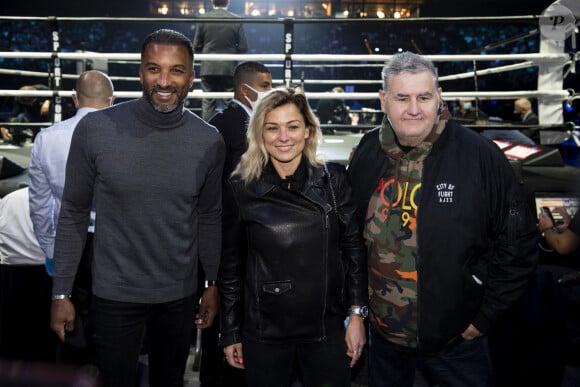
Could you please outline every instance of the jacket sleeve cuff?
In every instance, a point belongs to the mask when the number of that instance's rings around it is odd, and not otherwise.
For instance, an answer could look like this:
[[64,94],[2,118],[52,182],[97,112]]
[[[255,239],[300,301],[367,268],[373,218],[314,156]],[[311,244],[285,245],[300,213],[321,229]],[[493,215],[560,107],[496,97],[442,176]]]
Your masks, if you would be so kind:
[[491,321],[489,321],[483,313],[479,312],[471,323],[478,329],[481,334],[487,334],[489,331],[491,327]]
[[242,341],[241,337],[237,331],[232,331],[234,332],[222,332],[221,337],[220,335],[219,345],[222,347],[226,347],[237,343],[241,343]]
[[74,278],[75,277],[70,277],[65,278],[61,277],[54,277],[53,275],[53,281],[52,294],[71,294],[73,286]]

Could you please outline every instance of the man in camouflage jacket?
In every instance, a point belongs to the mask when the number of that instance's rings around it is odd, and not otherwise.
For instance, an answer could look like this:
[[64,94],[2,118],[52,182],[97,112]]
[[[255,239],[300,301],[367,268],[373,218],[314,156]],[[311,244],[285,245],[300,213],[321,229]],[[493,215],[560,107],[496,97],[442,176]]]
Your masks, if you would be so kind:
[[491,386],[491,368],[488,360],[485,334],[500,320],[522,295],[537,262],[537,233],[533,216],[518,188],[514,173],[503,153],[494,143],[452,121],[442,100],[435,67],[430,61],[416,54],[404,53],[396,56],[383,70],[383,91],[379,92],[385,116],[381,127],[366,133],[358,146],[348,169],[358,207],[369,255],[370,326],[369,386],[412,386],[416,363],[433,382],[443,385]]

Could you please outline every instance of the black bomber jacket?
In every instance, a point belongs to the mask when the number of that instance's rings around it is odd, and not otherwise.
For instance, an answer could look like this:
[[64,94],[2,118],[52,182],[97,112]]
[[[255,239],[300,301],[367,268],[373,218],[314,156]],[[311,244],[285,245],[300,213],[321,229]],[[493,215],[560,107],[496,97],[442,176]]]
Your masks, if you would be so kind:
[[[418,255],[416,261],[418,288],[418,347],[426,351],[440,351],[458,339],[471,322],[484,335],[500,321],[523,294],[537,264],[539,253],[537,246],[538,237],[533,214],[524,198],[513,171],[502,151],[494,143],[450,119],[424,162],[417,216]],[[397,164],[385,154],[381,146],[379,136],[379,127],[366,133],[359,143],[348,170],[360,218],[363,223],[370,197],[387,170]],[[386,289],[372,289],[370,306],[373,295]],[[443,186],[448,191],[443,200],[440,194]],[[371,323],[376,322],[371,308]],[[385,329],[375,324],[376,329]]]

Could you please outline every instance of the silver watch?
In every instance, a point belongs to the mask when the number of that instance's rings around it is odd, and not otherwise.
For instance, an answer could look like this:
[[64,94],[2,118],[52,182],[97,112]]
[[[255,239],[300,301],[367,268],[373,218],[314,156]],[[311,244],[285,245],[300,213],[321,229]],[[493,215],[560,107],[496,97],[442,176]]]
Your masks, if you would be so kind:
[[52,296],[52,300],[62,300],[68,298],[70,298],[70,295],[62,294],[53,294]]
[[348,314],[351,315],[357,315],[363,318],[366,318],[368,315],[368,307],[366,306],[353,306],[348,309]]

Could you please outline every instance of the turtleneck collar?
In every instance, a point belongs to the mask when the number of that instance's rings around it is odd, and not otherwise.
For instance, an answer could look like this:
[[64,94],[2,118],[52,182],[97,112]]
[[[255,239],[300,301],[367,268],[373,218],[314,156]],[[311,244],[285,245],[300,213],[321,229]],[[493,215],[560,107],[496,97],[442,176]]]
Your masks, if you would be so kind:
[[145,125],[154,127],[160,129],[171,129],[179,126],[183,124],[186,118],[186,111],[183,104],[179,106],[171,112],[163,113],[156,111],[148,100],[144,96],[136,100],[136,114],[139,121],[143,122]]

